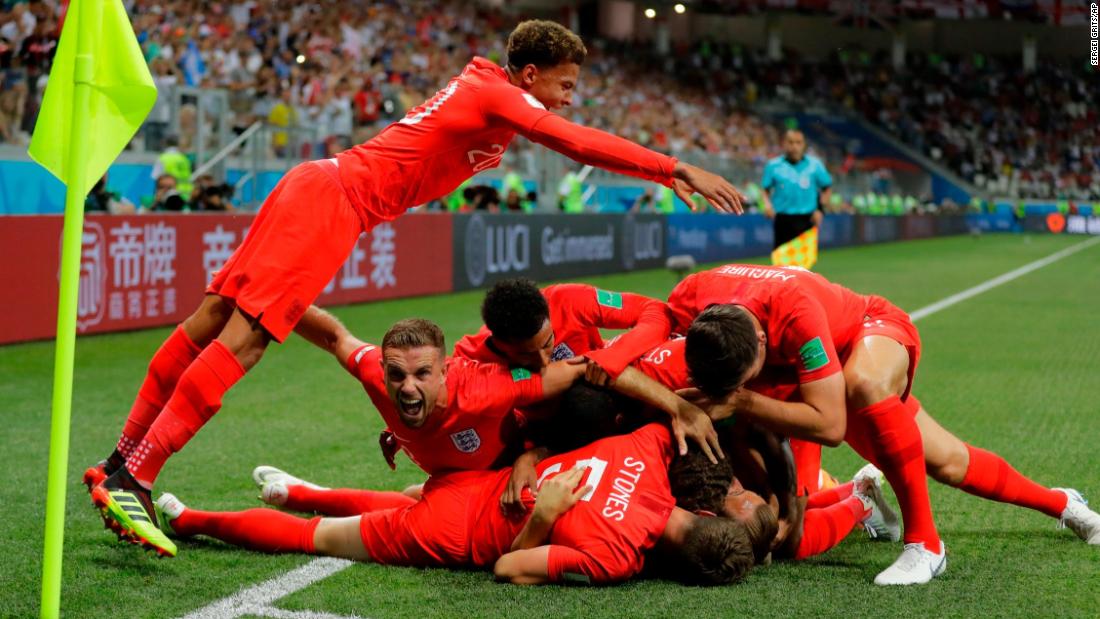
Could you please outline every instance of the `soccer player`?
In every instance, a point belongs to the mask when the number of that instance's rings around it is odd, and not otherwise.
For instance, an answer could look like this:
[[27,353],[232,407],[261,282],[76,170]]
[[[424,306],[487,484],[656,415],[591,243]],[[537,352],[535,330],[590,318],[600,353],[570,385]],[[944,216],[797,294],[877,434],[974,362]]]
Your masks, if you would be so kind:
[[[603,290],[584,284],[558,284],[540,290],[531,280],[518,278],[500,281],[487,292],[481,307],[484,325],[477,334],[464,336],[455,346],[455,355],[483,362],[522,367],[532,371],[539,371],[550,362],[584,356],[601,370],[605,376],[600,385],[618,377],[627,366],[647,351],[668,339],[671,325],[665,302],[641,295]],[[607,346],[599,329],[630,329]]]
[[721,177],[603,132],[570,123],[551,112],[569,105],[586,50],[578,36],[549,21],[526,21],[517,26],[508,39],[508,64],[504,67],[478,57],[430,99],[369,141],[326,160],[304,163],[291,170],[268,196],[248,235],[212,281],[199,308],[176,329],[155,354],[111,456],[86,472],[85,479],[108,525],[131,539],[171,556],[167,540],[157,531],[150,491],[162,467],[220,408],[223,395],[259,361],[271,340],[282,342],[346,259],[361,233],[414,207],[446,194],[475,173],[497,166],[516,133],[586,164],[668,185],[685,201],[697,191],[721,211],[741,213],[741,194]]
[[432,476],[426,485],[421,499],[404,507],[374,511],[351,517],[304,519],[270,509],[253,509],[240,512],[205,512],[184,507],[173,495],[163,495],[157,502],[174,534],[182,536],[207,535],[235,545],[268,552],[301,552],[395,565],[470,567],[484,568],[492,565],[497,579],[518,584],[576,581],[604,584],[624,581],[642,570],[646,551],[660,545],[682,579],[697,584],[723,584],[740,580],[753,563],[743,524],[724,518],[701,517],[676,507],[667,470],[673,457],[672,438],[666,426],[652,423],[632,433],[601,440],[585,448],[547,459],[539,465],[539,497],[526,496],[530,517],[509,520],[496,506],[511,471],[472,471]]
[[506,466],[517,454],[508,450],[522,444],[513,410],[560,394],[583,375],[584,368],[563,361],[550,364],[539,374],[520,369],[511,371],[497,364],[484,364],[457,357],[446,358],[444,336],[438,325],[424,319],[408,319],[397,322],[385,334],[380,347],[360,341],[330,313],[312,306],[295,331],[332,355],[357,378],[395,437],[396,444],[425,472],[432,475],[448,471],[489,469]]
[[[1020,474],[999,456],[964,443],[935,423],[911,392],[920,352],[919,334],[906,313],[879,296],[860,295],[803,269],[729,265],[687,277],[673,292],[669,302],[676,326],[687,331],[684,355],[696,387],[721,402],[724,409],[783,435],[832,446],[845,439],[860,455],[882,469],[898,497],[905,529],[905,548],[897,562],[876,577],[876,584],[915,584],[927,582],[944,570],[946,558],[932,519],[924,471],[939,481],[984,498],[1028,507],[1059,519],[1090,544],[1100,544],[1100,516],[1088,509],[1081,495],[1074,490],[1043,487]],[[768,368],[761,380],[775,385],[798,384],[785,402],[753,391],[745,384]],[[811,468],[800,464],[799,483],[812,486],[820,467],[820,454]],[[743,362],[747,351],[753,362]]]
[[[666,305],[660,301],[636,294],[607,291],[583,284],[554,285],[541,290],[530,280],[520,278],[500,281],[487,292],[481,308],[484,325],[477,334],[466,336],[456,344],[455,355],[481,361],[521,367],[536,371],[552,361],[564,359],[586,364],[585,374],[587,382],[599,386],[608,386],[670,415],[674,434],[682,454],[687,453],[687,439],[692,439],[712,462],[722,455],[711,421],[703,412],[628,365],[669,335],[669,320]],[[601,329],[631,329],[605,344]],[[519,498],[520,485],[507,494],[506,503],[514,504]],[[529,484],[531,467],[517,467],[517,471],[529,473],[517,483]]]

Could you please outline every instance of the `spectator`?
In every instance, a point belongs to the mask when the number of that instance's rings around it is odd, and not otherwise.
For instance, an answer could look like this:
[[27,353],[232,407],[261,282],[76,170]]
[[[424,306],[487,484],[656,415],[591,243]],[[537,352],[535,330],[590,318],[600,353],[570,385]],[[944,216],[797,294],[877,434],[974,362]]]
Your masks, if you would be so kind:
[[167,174],[162,174],[156,179],[155,193],[149,201],[149,210],[158,212],[163,211],[172,211],[176,212],[189,210],[188,204],[180,194],[177,188],[176,178]]
[[152,171],[152,177],[159,180],[162,176],[167,175],[173,178],[175,182],[175,188],[182,196],[190,196],[193,188],[191,179],[192,171],[191,161],[179,148],[179,140],[177,136],[168,136],[165,140],[166,148],[158,157]]

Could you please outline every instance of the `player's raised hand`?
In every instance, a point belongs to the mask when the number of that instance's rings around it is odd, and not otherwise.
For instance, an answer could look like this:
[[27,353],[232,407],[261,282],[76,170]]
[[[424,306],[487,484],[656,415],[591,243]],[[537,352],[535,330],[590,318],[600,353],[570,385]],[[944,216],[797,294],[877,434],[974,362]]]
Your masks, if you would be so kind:
[[500,498],[500,505],[503,512],[510,516],[522,516],[526,511],[522,499],[523,488],[529,488],[532,496],[537,498],[537,473],[536,468],[537,456],[534,450],[523,453],[514,463],[512,473]]
[[722,177],[692,165],[681,162],[677,162],[672,174],[674,179],[672,185],[673,191],[690,207],[694,210],[694,205],[691,200],[691,196],[695,193],[701,194],[714,209],[723,212],[740,214],[744,212],[743,205],[745,198],[736,188]]
[[576,467],[568,471],[545,480],[542,484],[533,510],[548,521],[555,520],[571,508],[587,493],[593,488],[587,485],[577,488],[588,467]]
[[399,448],[398,447],[395,435],[389,430],[383,430],[379,437],[379,447],[388,465],[391,470],[396,470],[395,456]]
[[695,405],[683,399],[677,414],[672,417],[671,428],[678,445],[680,455],[687,455],[687,442],[689,438],[698,444],[701,449],[711,462],[716,464],[719,457],[724,458],[715,429],[711,420],[704,411]]

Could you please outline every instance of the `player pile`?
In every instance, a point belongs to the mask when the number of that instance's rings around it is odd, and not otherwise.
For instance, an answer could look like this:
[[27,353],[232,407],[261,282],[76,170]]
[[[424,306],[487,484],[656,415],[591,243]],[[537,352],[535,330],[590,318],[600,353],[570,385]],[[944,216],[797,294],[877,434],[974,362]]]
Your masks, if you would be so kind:
[[[876,584],[923,584],[944,571],[947,558],[932,517],[925,474],[968,493],[1037,510],[1059,520],[1090,544],[1100,544],[1100,519],[1074,490],[1045,488],[1024,477],[997,455],[964,443],[933,421],[911,391],[921,348],[918,333],[906,314],[881,297],[860,295],[799,268],[728,265],[690,276],[673,290],[668,302],[571,283],[539,289],[528,280],[506,280],[490,289],[481,308],[486,327],[461,339],[448,358],[441,329],[426,319],[406,319],[392,325],[379,346],[362,342],[330,314],[311,306],[296,326],[297,333],[329,352],[361,383],[388,427],[379,441],[391,468],[399,448],[429,476],[424,484],[401,492],[323,488],[267,465],[252,473],[266,503],[290,511],[323,514],[309,519],[270,509],[210,513],[187,507],[167,493],[153,505],[142,474],[143,428],[132,413],[114,455],[85,474],[107,523],[125,538],[174,556],[177,548],[167,536],[205,535],[258,551],[320,554],[397,565],[492,568],[498,579],[515,583],[620,582],[646,571],[696,584],[721,584],[740,581],[753,565],[777,559],[800,560],[829,550],[860,525],[873,538],[906,544],[899,558],[875,579]],[[193,414],[208,419],[216,406],[178,377],[199,350],[181,327],[160,349],[134,408],[140,414],[156,405],[149,390],[178,383],[165,411],[178,399],[205,407]],[[846,484],[821,486],[820,447],[845,442],[871,463]],[[898,496],[901,524],[882,493],[883,473]],[[603,342],[599,329],[630,329],[610,342]],[[126,448],[133,449],[125,466],[118,465]]]
[[[153,357],[114,452],[84,474],[105,523],[121,537],[173,557],[177,548],[167,535],[205,535],[261,551],[314,553],[389,564],[492,567],[498,579],[516,583],[625,581],[646,565],[691,583],[732,583],[769,557],[799,559],[821,553],[840,542],[858,524],[878,539],[906,542],[899,559],[876,578],[876,584],[923,584],[945,570],[946,554],[933,522],[925,473],[972,494],[1037,510],[1059,520],[1091,544],[1100,544],[1100,520],[1076,491],[1039,487],[994,454],[964,443],[936,424],[911,393],[921,345],[908,315],[880,297],[858,295],[802,269],[731,265],[688,277],[665,302],[573,284],[539,289],[523,279],[500,283],[487,294],[482,310],[486,328],[460,340],[449,358],[440,328],[421,318],[396,322],[377,346],[362,343],[330,315],[310,305],[338,270],[363,231],[447,193],[480,170],[495,166],[517,133],[586,164],[664,184],[689,203],[696,192],[718,211],[741,213],[742,194],[721,177],[600,131],[572,124],[551,112],[569,104],[587,50],[577,36],[552,21],[522,22],[509,37],[506,67],[477,57],[442,90],[371,140],[324,161],[302,163],[290,171],[267,198],[246,239],[214,278],[200,307],[174,331]],[[332,354],[360,381],[389,428],[380,441],[391,466],[400,448],[429,476],[424,485],[401,493],[323,488],[267,466],[253,472],[265,501],[286,510],[324,514],[307,520],[271,508],[219,514],[188,508],[170,494],[152,501],[152,486],[165,463],[220,409],[222,397],[262,356],[272,339],[281,343],[293,330]],[[847,443],[872,464],[847,484],[821,488],[820,446]],[[883,498],[880,468],[899,499],[902,527]],[[630,330],[605,344],[600,328]]]

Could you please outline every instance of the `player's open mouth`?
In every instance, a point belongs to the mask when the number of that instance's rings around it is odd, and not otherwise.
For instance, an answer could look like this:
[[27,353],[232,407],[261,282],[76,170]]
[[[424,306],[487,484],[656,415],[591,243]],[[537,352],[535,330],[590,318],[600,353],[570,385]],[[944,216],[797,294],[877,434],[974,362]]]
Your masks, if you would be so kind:
[[424,400],[421,398],[409,399],[411,398],[400,397],[398,401],[401,414],[408,419],[419,420],[422,416],[424,409]]

